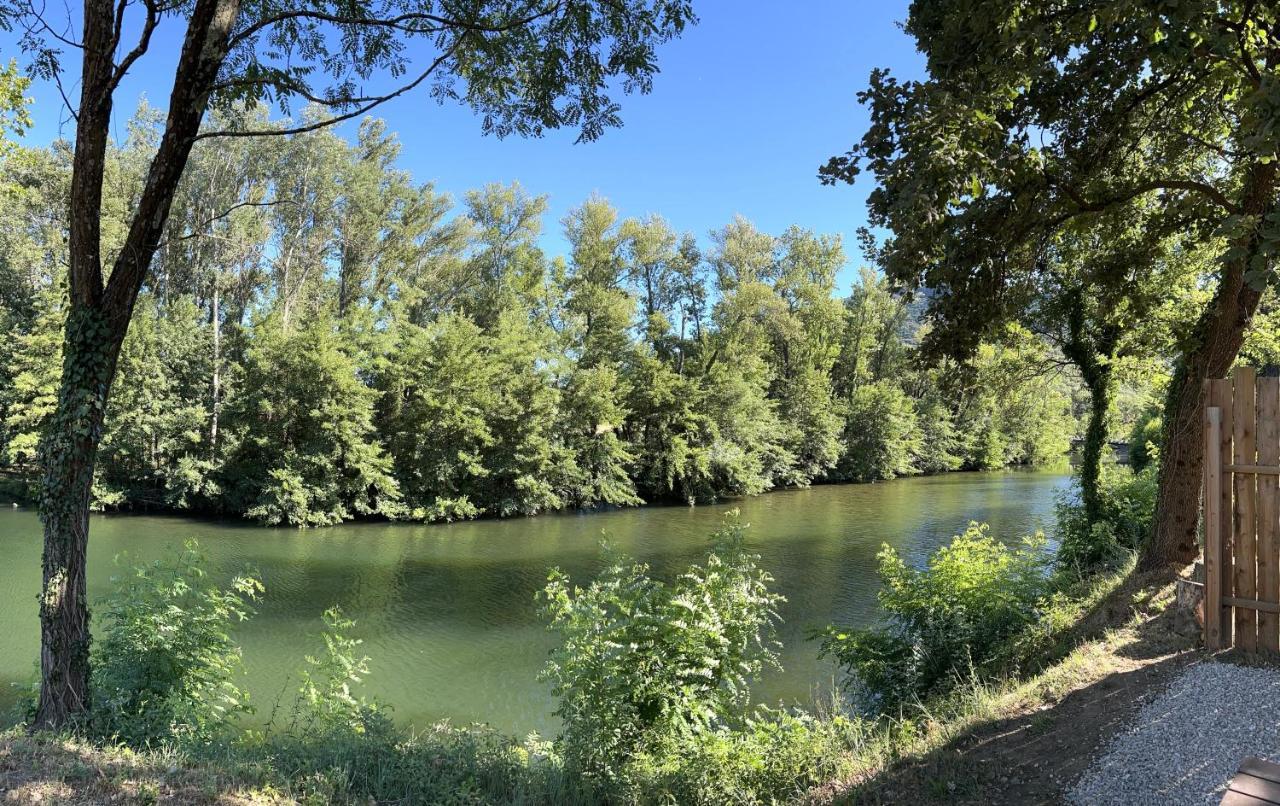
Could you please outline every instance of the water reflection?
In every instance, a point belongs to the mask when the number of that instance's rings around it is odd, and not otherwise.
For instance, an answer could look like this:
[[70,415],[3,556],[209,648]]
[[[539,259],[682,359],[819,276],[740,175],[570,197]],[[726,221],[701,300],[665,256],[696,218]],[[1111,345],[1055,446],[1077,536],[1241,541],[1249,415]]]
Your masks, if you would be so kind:
[[[243,524],[162,517],[96,517],[89,555],[91,600],[107,591],[116,554],[126,550],[136,561],[156,559],[189,537],[198,538],[216,576],[226,578],[249,567],[261,575],[267,591],[257,617],[239,630],[253,697],[264,715],[279,697],[290,700],[303,655],[315,649],[322,610],[337,603],[358,622],[357,634],[374,663],[369,692],[391,704],[399,720],[420,725],[445,717],[457,722],[484,721],[511,732],[554,731],[550,692],[535,680],[551,646],[533,598],[554,565],[583,582],[600,570],[598,543],[603,532],[625,552],[651,565],[655,574],[670,578],[704,554],[707,537],[728,507],[668,507],[435,526],[363,524],[307,531],[261,529]],[[844,485],[775,493],[735,503],[751,526],[748,537],[787,600],[781,609],[784,672],[771,674],[758,689],[759,700],[807,703],[835,671],[816,657],[816,646],[805,636],[827,623],[864,624],[875,618],[875,555],[886,541],[915,564],[973,519],[989,521],[995,534],[1012,541],[1048,523],[1054,498],[1068,483],[1063,473],[955,474],[870,485]],[[29,679],[38,646],[35,601],[39,585],[39,525],[32,511],[0,511],[0,548],[7,560],[0,570],[0,707],[7,711],[15,696],[7,683]]]

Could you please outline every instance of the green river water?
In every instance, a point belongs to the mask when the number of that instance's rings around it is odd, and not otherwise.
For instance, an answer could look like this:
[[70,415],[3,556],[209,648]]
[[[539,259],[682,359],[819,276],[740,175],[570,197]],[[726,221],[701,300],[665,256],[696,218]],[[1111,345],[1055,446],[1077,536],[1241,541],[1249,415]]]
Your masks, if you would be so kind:
[[[722,506],[661,507],[445,525],[359,524],[316,530],[266,529],[241,522],[127,515],[94,517],[89,552],[90,602],[107,592],[121,551],[138,561],[155,559],[197,537],[215,578],[224,579],[245,568],[255,569],[267,589],[255,618],[236,631],[244,652],[248,688],[261,716],[291,700],[304,655],[317,649],[321,612],[336,603],[353,619],[373,666],[365,692],[392,706],[396,720],[421,727],[446,717],[456,723],[485,722],[510,733],[555,732],[549,686],[536,680],[552,641],[539,617],[535,596],[554,565],[584,583],[599,569],[598,541],[604,532],[625,552],[650,564],[655,574],[669,578],[700,557],[723,512],[736,505],[750,526],[749,541],[787,600],[781,609],[782,672],[770,673],[754,691],[756,701],[808,704],[830,692],[836,671],[805,636],[825,624],[864,625],[876,619],[876,552],[887,541],[916,564],[971,520],[986,520],[999,537],[1010,540],[1051,524],[1053,499],[1069,482],[1064,472],[962,473],[863,485],[835,485],[772,493]],[[40,573],[40,531],[35,512],[2,505],[0,519],[0,723],[12,720],[13,683],[32,679],[38,647],[36,604]]]

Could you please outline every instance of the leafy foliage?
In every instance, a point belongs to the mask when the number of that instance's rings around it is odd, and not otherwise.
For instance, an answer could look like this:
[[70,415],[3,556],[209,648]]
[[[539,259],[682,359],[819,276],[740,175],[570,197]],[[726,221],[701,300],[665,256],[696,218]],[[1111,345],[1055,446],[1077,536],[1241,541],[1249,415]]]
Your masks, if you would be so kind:
[[100,606],[101,627],[93,647],[93,708],[89,721],[94,734],[138,747],[165,744],[200,745],[227,738],[238,717],[251,711],[246,695],[235,683],[241,668],[241,652],[230,635],[233,627],[253,615],[252,603],[263,591],[260,581],[249,575],[236,576],[225,588],[209,583],[197,544],[192,540],[173,561],[135,567],[125,577],[117,578],[115,588]]
[[1149,537],[1154,524],[1159,466],[1157,461],[1150,460],[1140,469],[1113,465],[1105,467],[1100,478],[1100,498],[1099,515],[1091,520],[1080,501],[1072,497],[1063,497],[1056,506],[1060,544],[1056,560],[1061,569],[1072,574],[1085,574],[1100,567],[1115,566],[1141,547]]
[[327,318],[318,318],[303,329],[290,332],[269,323],[260,330],[261,338],[248,353],[245,370],[246,393],[234,415],[245,426],[252,425],[229,464],[229,479],[247,505],[244,514],[269,524],[284,523],[301,526],[330,525],[352,517],[375,514],[392,517],[398,512],[399,492],[389,463],[375,437],[373,421],[376,393],[362,381],[352,357],[344,350]]
[[913,458],[921,449],[918,423],[912,402],[901,389],[889,383],[881,382],[858,387],[849,403],[846,439],[848,447],[839,468],[842,477],[858,481],[890,479],[913,472]]
[[[1091,390],[1093,423],[1084,454],[1083,493],[1090,510],[1098,507],[1098,471],[1116,359],[1149,349],[1152,334],[1141,326],[1188,277],[1206,293],[1188,295],[1190,317],[1183,328],[1157,327],[1155,340],[1167,342],[1176,370],[1167,391],[1165,452],[1178,459],[1162,466],[1159,525],[1143,549],[1149,566],[1189,561],[1196,551],[1194,506],[1202,454],[1199,432],[1204,379],[1224,376],[1236,358],[1266,289],[1276,279],[1276,244],[1279,240],[1276,103],[1280,58],[1275,4],[1177,2],[1158,11],[1140,2],[1060,4],[991,0],[933,0],[913,3],[903,27],[927,61],[923,80],[901,80],[886,69],[875,70],[860,97],[872,121],[855,145],[819,169],[824,182],[852,182],[869,173],[877,184],[868,194],[869,250],[895,286],[927,292],[927,354],[969,357],[1011,320],[1055,335]],[[878,241],[870,236],[871,227],[890,234]],[[990,455],[1006,447],[991,438]]]
[[834,657],[851,675],[850,681],[869,708],[890,713],[912,698],[922,698],[948,690],[970,674],[984,675],[998,670],[1008,642],[1036,620],[1038,603],[1048,591],[1047,569],[1049,561],[1043,535],[1026,538],[1021,546],[1011,548],[995,539],[986,525],[975,523],[931,556],[925,569],[913,569],[887,544],[879,555],[879,574],[884,587],[878,597],[889,622],[884,626],[853,630],[829,628],[822,643],[823,652]]
[[352,693],[369,673],[369,657],[357,654],[361,641],[349,636],[356,622],[344,617],[340,608],[335,606],[325,611],[323,621],[326,628],[322,635],[324,654],[306,656],[307,667],[303,670],[298,702],[294,717],[306,732],[342,731],[365,732],[368,723],[378,718],[378,709]]
[[1144,471],[1158,456],[1158,450],[1161,443],[1163,424],[1162,412],[1157,409],[1146,409],[1135,422],[1128,438],[1130,465],[1135,472]]
[[690,738],[718,729],[740,713],[748,698],[750,684],[766,666],[778,663],[770,638],[780,597],[767,590],[771,579],[744,548],[744,527],[731,517],[717,534],[704,564],[692,567],[670,585],[650,578],[646,567],[615,554],[608,555],[606,570],[586,588],[572,587],[565,575],[554,571],[544,592],[546,616],[561,642],[544,672],[560,702],[556,711],[564,726],[557,746],[571,768],[609,785],[627,786],[626,760],[645,755],[665,756]]
[[[367,120],[350,143],[324,129],[271,138],[211,138],[197,144],[118,360],[93,490],[98,508],[163,508],[242,515],[267,523],[317,526],[366,517],[450,520],[664,501],[710,502],[787,486],[1044,461],[1063,452],[1071,425],[1066,380],[1039,374],[1052,349],[1026,330],[1006,332],[967,361],[934,368],[921,363],[919,306],[904,301],[875,271],[864,271],[844,302],[836,297],[835,279],[846,258],[840,239],[793,227],[773,236],[738,218],[714,234],[708,250],[660,218],[622,219],[605,198],[593,196],[565,217],[566,256],[550,257],[538,246],[548,201],[516,185],[490,185],[467,194],[459,205],[396,167],[400,145],[379,121]],[[21,474],[32,472],[39,435],[57,400],[62,321],[68,153],[18,148],[5,157],[0,203],[22,225],[4,234],[0,339],[0,464]],[[119,249],[164,117],[144,104],[107,160],[113,177],[102,217],[105,248]],[[239,106],[213,112],[208,126],[243,131],[318,122],[318,110],[303,110],[295,121],[271,121],[265,108]]]
[[30,78],[20,74],[16,60],[11,59],[7,65],[0,66],[0,157],[9,147],[8,134],[22,135],[31,124],[28,108],[30,101],[24,94],[30,84]]

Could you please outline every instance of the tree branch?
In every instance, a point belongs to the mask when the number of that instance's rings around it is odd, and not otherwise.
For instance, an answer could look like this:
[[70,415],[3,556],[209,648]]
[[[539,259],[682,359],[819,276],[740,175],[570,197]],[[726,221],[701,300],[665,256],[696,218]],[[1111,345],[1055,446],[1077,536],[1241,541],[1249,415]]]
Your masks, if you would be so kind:
[[[147,9],[144,27],[135,46],[120,62],[116,69],[110,85],[112,93],[116,89],[130,67],[147,51],[152,34],[157,26],[159,19],[159,10],[154,0],[144,0]],[[117,19],[117,27],[116,40],[118,44],[121,33],[120,27],[122,20],[123,10],[127,4],[127,0],[120,0],[120,15]]]
[[239,209],[250,207],[260,208],[286,204],[291,206],[299,203],[294,199],[277,199],[272,201],[253,202],[247,201],[234,204],[212,217],[199,223],[194,227],[194,231],[176,238],[163,240],[156,244],[158,248],[174,242],[181,242],[200,237],[215,237],[202,231],[206,227],[228,217],[233,212]]
[[29,32],[38,29],[42,30],[57,41],[70,47],[82,50],[84,45],[54,30],[47,22],[44,17],[44,12],[47,4],[42,3],[41,8],[37,11],[33,3],[28,0],[25,4],[30,17],[39,22],[38,26],[27,25],[23,27]]
[[[233,48],[269,27],[291,20],[304,19],[344,26],[357,26],[389,28],[410,33],[432,33],[448,29],[458,29],[474,33],[503,33],[529,24],[558,10],[565,0],[556,0],[546,9],[517,18],[500,25],[483,25],[421,12],[412,12],[389,18],[344,16],[310,9],[298,9],[285,12],[260,20],[234,35],[230,44]],[[407,24],[413,22],[433,23],[439,27],[429,28],[411,27]]]
[[1056,223],[1060,223],[1081,213],[1100,212],[1117,204],[1123,203],[1155,190],[1183,190],[1199,193],[1229,214],[1239,214],[1241,208],[1232,202],[1220,191],[1211,185],[1200,181],[1169,178],[1171,179],[1153,179],[1118,192],[1108,197],[1091,200],[1087,199],[1077,190],[1066,184],[1059,186],[1078,208],[1074,213],[1070,213]]
[[104,304],[113,327],[125,328],[164,229],[175,193],[208,103],[209,88],[214,83],[227,55],[227,39],[239,10],[239,0],[196,0],[189,19],[170,98],[168,123],[156,153],[150,164],[146,181],[123,246],[117,257],[104,293]]
[[426,70],[411,82],[388,94],[374,97],[357,109],[341,115],[311,124],[297,127],[282,129],[216,130],[203,132],[197,135],[195,139],[200,140],[218,137],[244,137],[279,136],[303,134],[343,122],[358,117],[387,102],[414,89],[424,81],[443,63],[453,55],[461,41],[461,36],[452,46],[433,61]]

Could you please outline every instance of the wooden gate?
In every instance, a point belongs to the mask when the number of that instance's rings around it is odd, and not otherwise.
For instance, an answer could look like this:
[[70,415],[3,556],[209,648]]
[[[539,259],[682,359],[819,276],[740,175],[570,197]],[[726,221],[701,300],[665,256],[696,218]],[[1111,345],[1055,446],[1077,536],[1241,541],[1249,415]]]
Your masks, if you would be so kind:
[[1232,378],[1207,381],[1204,488],[1205,643],[1211,649],[1234,646],[1247,651],[1280,650],[1280,430],[1280,377],[1257,377],[1253,368],[1238,368]]

